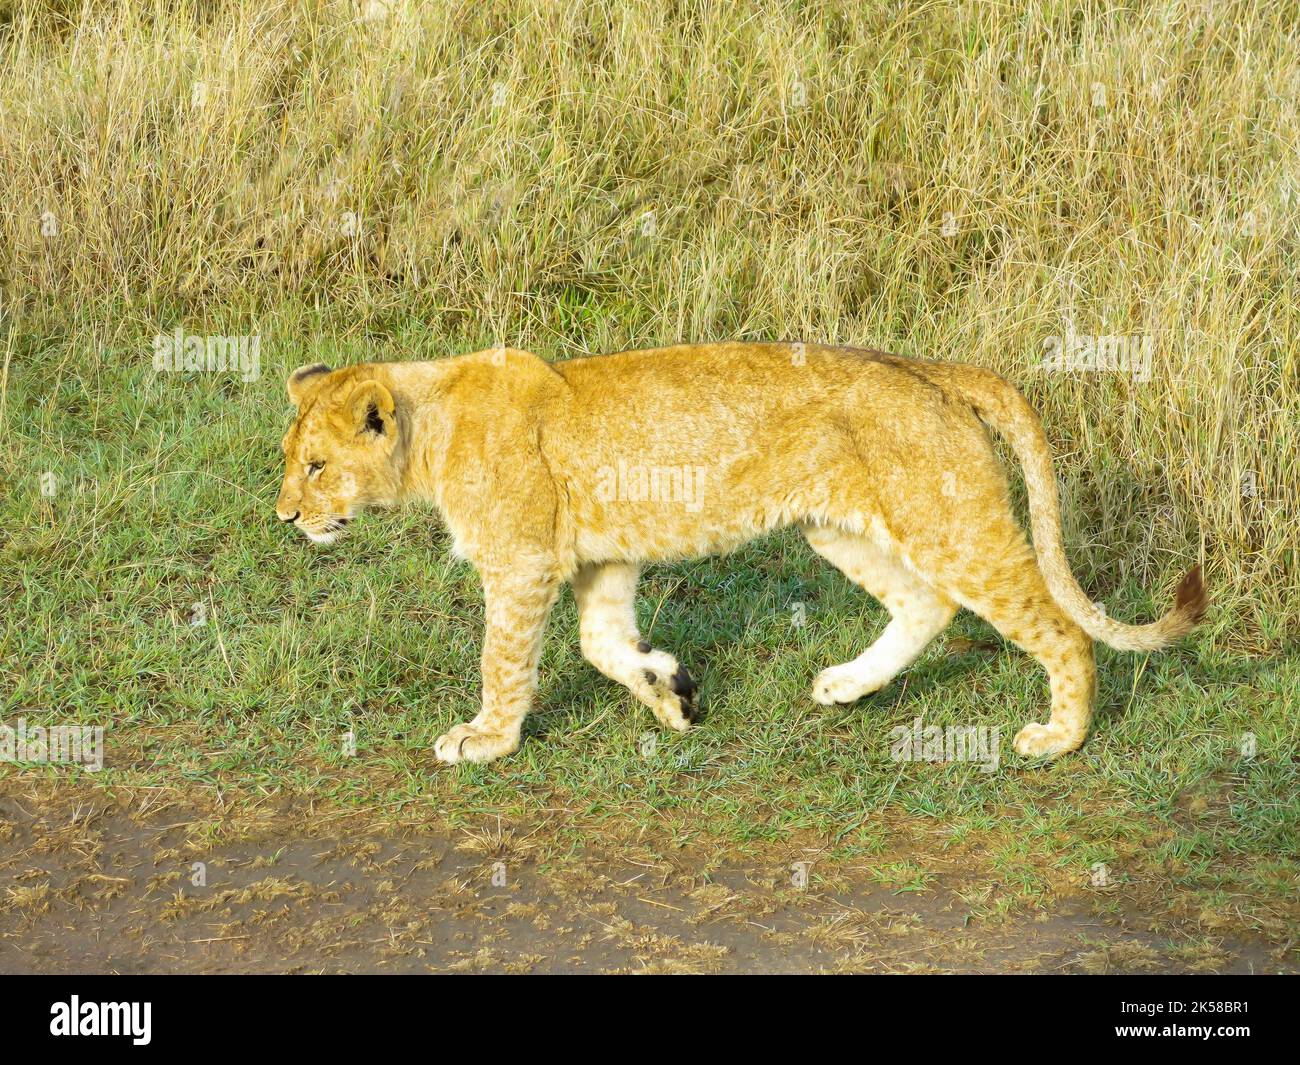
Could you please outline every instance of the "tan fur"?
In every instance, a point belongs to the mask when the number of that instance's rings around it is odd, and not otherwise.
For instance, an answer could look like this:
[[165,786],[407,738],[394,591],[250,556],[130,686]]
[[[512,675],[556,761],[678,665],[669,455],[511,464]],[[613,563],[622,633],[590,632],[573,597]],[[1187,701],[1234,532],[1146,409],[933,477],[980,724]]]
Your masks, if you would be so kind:
[[[1109,619],[1082,593],[1065,560],[1051,456],[1040,423],[1019,392],[995,374],[972,366],[914,361],[865,350],[807,345],[733,343],[637,351],[550,364],[523,350],[495,349],[435,362],[369,364],[333,371],[318,367],[295,370],[287,389],[300,414],[284,440],[286,473],[276,511],[319,543],[332,542],[362,509],[421,497],[437,504],[459,553],[476,565],[484,585],[487,626],[482,659],[482,711],[438,739],[434,752],[443,762],[484,761],[515,750],[534,689],[542,630],[562,583],[572,581],[578,605],[582,651],[601,672],[623,684],[667,726],[684,730],[695,715],[695,685],[673,656],[641,641],[632,607],[640,564],[729,550],[775,528],[798,523],[816,551],[885,604],[893,618],[878,640],[856,660],[821,672],[812,693],[822,703],[851,701],[887,685],[965,605],[1039,660],[1050,676],[1052,701],[1048,724],[1029,723],[1015,738],[1015,749],[1027,756],[1053,756],[1077,748],[1087,735],[1095,685],[1092,637],[1122,648],[1156,650],[1189,631],[1206,610],[1198,568],[1183,581],[1173,610],[1151,625],[1131,626]],[[1037,558],[1012,515],[1005,477],[982,421],[1006,435],[1025,472]]]

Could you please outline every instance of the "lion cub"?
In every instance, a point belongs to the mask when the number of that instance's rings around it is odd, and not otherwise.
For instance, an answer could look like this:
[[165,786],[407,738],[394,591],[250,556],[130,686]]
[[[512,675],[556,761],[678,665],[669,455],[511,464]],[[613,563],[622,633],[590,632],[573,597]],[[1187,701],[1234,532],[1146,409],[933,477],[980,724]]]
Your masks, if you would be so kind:
[[[499,348],[438,361],[298,368],[287,381],[298,416],[282,442],[287,465],[276,513],[319,544],[331,544],[362,509],[418,498],[434,501],[460,554],[475,564],[483,582],[486,617],[480,714],[437,739],[434,752],[442,762],[486,761],[516,750],[535,686],[542,630],[563,582],[571,582],[578,603],[582,652],[599,671],[624,685],[668,727],[684,731],[697,716],[696,684],[673,656],[641,639],[633,610],[640,565],[729,550],[772,530],[797,523],[813,549],[883,603],[892,617],[880,636],[854,660],[825,669],[813,680],[812,697],[821,704],[847,703],[879,690],[913,662],[964,606],[1040,661],[1050,676],[1051,718],[1024,726],[1013,743],[1021,755],[1052,757],[1078,748],[1088,733],[1094,690],[1093,638],[1120,649],[1158,650],[1189,631],[1207,608],[1199,566],[1179,584],[1173,608],[1156,622],[1136,627],[1107,618],[1076,583],[1063,550],[1056,483],[1043,427],[1023,397],[998,375],[975,366],[910,360],[868,350],[812,345],[726,343],[634,351],[549,364],[528,352]],[[1006,437],[1025,473],[1035,549],[1013,518],[1005,476],[984,425]]]

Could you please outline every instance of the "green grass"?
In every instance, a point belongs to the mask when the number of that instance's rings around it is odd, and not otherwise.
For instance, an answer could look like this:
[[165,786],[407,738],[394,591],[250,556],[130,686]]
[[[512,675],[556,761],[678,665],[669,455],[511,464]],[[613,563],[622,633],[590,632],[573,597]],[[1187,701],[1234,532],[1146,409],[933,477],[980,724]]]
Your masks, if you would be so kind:
[[[0,2],[0,718],[108,724],[109,769],[71,784],[68,770],[0,767],[0,790],[204,802],[232,824],[277,797],[431,824],[542,823],[559,848],[647,833],[687,848],[818,857],[902,888],[919,886],[945,854],[1028,901],[1080,884],[1104,861],[1127,892],[1168,890],[1200,911],[1296,916],[1300,675],[1300,333],[1297,329],[1300,148],[1293,4],[1176,2],[1128,9],[1071,0],[1015,6],[609,2],[396,3],[391,17],[358,21],[354,4]],[[1045,712],[1046,678],[1019,652],[951,654],[942,640],[893,688],[859,705],[826,711],[807,697],[814,672],[858,653],[883,625],[882,612],[790,536],[647,574],[641,622],[698,674],[709,711],[703,726],[640,754],[651,716],[579,658],[571,599],[556,609],[546,644],[539,704],[517,755],[486,767],[439,768],[429,754],[434,737],[475,710],[482,601],[429,512],[370,516],[336,549],[320,552],[273,521],[286,371],[303,362],[430,358],[506,340],[553,358],[687,340],[738,338],[850,342],[992,366],[1026,390],[1056,447],[1070,556],[1081,582],[1121,619],[1150,619],[1191,562],[1203,562],[1215,607],[1205,627],[1179,649],[1148,659],[1100,650],[1101,692],[1095,734],[1081,752],[1048,766],[1026,767],[1009,754],[1009,737]],[[151,337],[180,325],[190,334],[259,334],[263,376],[154,374]],[[927,724],[999,726],[1003,767],[891,762],[888,730],[922,715]],[[1153,338],[1153,376],[1042,372],[1040,356],[1071,315],[1078,332]],[[997,641],[981,622],[963,615],[948,636]],[[194,603],[207,603],[208,625],[189,625]],[[1258,737],[1253,760],[1239,755],[1243,733]]]
[[[282,529],[270,510],[280,475],[277,442],[290,413],[281,396],[283,369],[309,359],[305,345],[285,340],[259,381],[242,386],[214,374],[154,375],[144,347],[68,372],[90,337],[77,332],[31,349],[8,382],[7,404],[31,417],[9,425],[27,467],[4,494],[0,722],[107,724],[107,769],[79,785],[137,797],[144,788],[223,806],[232,822],[271,795],[307,796],[319,810],[362,809],[377,823],[399,819],[472,828],[495,820],[538,825],[559,849],[650,831],[676,845],[758,857],[813,844],[823,868],[846,863],[899,890],[922,883],[927,855],[964,854],[1022,902],[1087,882],[1093,863],[1107,862],[1118,882],[1160,880],[1195,892],[1205,905],[1272,906],[1294,897],[1300,794],[1295,708],[1300,672],[1296,656],[1250,659],[1222,648],[1210,633],[1151,659],[1100,650],[1100,701],[1095,733],[1081,752],[1048,766],[1028,766],[1010,753],[1010,739],[1024,722],[1042,718],[1048,696],[1044,672],[1025,657],[967,614],[891,689],[851,707],[820,708],[808,696],[811,678],[822,666],[854,656],[884,625],[883,609],[814,556],[796,534],[779,534],[733,555],[650,569],[640,599],[641,626],[688,663],[702,682],[707,718],[683,737],[659,731],[648,712],[581,659],[572,598],[563,597],[547,633],[538,703],[519,753],[489,766],[441,767],[430,755],[435,736],[475,713],[482,604],[473,570],[450,559],[434,513],[418,510],[368,516],[340,546],[322,551]],[[984,775],[975,764],[894,763],[889,729],[920,716],[926,725],[997,725],[1002,734],[1000,771]],[[1116,616],[1149,616],[1152,595],[1130,582],[1106,597]],[[69,769],[0,767],[0,786],[68,779]],[[40,498],[38,472],[56,474],[57,497]],[[1240,756],[1243,733],[1258,737],[1254,759]],[[955,635],[978,641],[974,649],[945,646]],[[191,625],[196,602],[205,605],[207,624]],[[921,842],[914,867],[900,844]],[[346,732],[355,735],[357,756],[343,754]]]

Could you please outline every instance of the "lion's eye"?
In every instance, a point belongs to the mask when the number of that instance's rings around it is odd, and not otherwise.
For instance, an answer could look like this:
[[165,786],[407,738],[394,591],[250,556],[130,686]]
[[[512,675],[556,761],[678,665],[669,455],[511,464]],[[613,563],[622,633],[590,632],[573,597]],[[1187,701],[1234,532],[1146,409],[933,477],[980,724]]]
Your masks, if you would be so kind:
[[314,475],[323,469],[324,463],[309,463],[307,467],[307,473],[309,477]]

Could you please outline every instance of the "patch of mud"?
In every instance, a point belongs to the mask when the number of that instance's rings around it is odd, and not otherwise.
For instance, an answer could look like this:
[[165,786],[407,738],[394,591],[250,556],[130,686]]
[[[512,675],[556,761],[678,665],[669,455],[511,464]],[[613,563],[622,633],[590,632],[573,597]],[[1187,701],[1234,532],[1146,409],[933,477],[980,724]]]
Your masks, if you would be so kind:
[[493,972],[1090,972],[1300,972],[1295,954],[1261,939],[1207,937],[1202,929],[1160,923],[1121,900],[1066,900],[1047,912],[987,917],[992,884],[938,872],[925,892],[895,892],[838,868],[831,890],[801,884],[799,869],[723,867],[704,875],[688,855],[646,845],[629,854],[585,854],[558,861],[533,853],[528,838],[500,828],[452,837],[419,834],[286,838],[208,845],[201,822],[141,823],[119,812],[41,817],[7,801],[0,805],[0,971],[8,973]]

